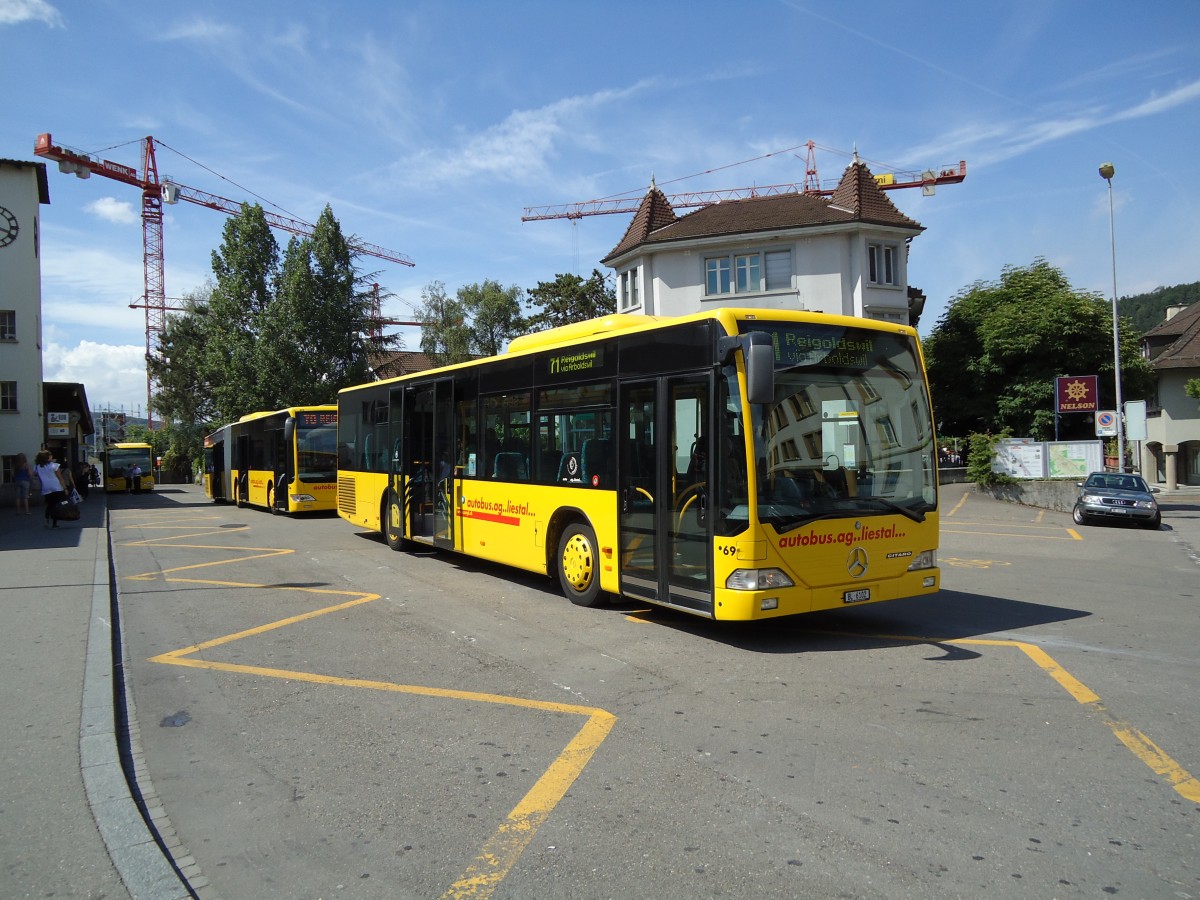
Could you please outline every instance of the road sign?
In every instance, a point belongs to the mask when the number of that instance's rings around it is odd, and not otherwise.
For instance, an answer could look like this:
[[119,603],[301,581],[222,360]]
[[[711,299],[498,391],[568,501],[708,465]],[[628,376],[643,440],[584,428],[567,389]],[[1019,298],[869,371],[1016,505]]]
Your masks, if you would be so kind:
[[1098,411],[1095,416],[1095,434],[1099,437],[1108,437],[1117,435],[1117,415],[1115,411],[1103,410],[1105,411]]

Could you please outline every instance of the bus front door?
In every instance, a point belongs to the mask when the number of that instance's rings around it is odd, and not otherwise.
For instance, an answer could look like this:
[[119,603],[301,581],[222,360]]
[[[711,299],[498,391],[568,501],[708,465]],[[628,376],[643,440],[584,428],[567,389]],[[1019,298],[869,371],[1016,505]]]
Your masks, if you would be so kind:
[[703,613],[712,614],[712,532],[709,499],[710,382],[708,375],[685,375],[623,384],[619,427],[620,581],[622,595]]

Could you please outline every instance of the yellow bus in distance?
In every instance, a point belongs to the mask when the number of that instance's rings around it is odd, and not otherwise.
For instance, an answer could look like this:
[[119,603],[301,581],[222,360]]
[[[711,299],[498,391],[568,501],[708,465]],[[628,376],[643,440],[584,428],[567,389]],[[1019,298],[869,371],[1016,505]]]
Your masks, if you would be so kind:
[[358,527],[381,533],[392,548],[437,547],[551,576],[574,603],[590,607],[612,594],[715,619],[752,620],[931,594],[939,590],[939,517],[935,434],[921,348],[914,328],[880,321],[797,311],[721,308],[678,318],[617,314],[517,338],[503,355],[344,389],[338,397],[338,514]]
[[143,491],[152,491],[155,486],[152,445],[148,443],[135,442],[113,443],[102,454],[102,464],[105,491],[113,493],[131,491],[135,493]]
[[288,407],[277,411],[249,414],[207,436],[204,441],[204,483],[206,495],[216,502],[228,502],[257,507],[281,514],[305,512],[332,511],[335,507],[336,485],[336,435],[337,407],[333,405]]

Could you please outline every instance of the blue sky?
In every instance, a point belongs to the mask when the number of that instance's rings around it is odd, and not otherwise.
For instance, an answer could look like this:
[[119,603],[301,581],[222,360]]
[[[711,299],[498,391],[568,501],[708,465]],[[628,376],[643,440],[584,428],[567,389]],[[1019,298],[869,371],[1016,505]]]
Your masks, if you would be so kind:
[[[362,258],[394,296],[384,314],[407,319],[425,284],[441,280],[450,291],[488,278],[528,289],[565,271],[588,275],[625,232],[628,215],[521,223],[524,207],[644,192],[653,176],[667,193],[804,181],[804,142],[815,141],[821,180],[838,178],[856,148],[877,174],[967,163],[967,179],[924,198],[917,189],[890,193],[899,208],[927,228],[911,246],[910,280],[930,298],[920,329],[927,334],[957,291],[1043,256],[1078,288],[1112,296],[1108,190],[1097,167],[1113,161],[1118,294],[1200,280],[1200,205],[1196,202],[1200,135],[1200,2],[880,2],[745,0],[738,2],[394,2],[57,0],[0,0],[0,55],[8,78],[0,107],[0,158],[32,159],[36,135],[136,167],[145,135],[159,140],[159,175],[236,201],[249,200],[311,222],[328,202],[348,234],[412,257],[415,268]],[[86,383],[92,406],[145,410],[145,313],[128,307],[143,294],[142,240],[137,189],[101,177],[79,180],[50,165],[51,204],[42,209],[45,378]],[[166,295],[178,297],[205,283],[226,216],[190,203],[168,207],[164,230]],[[402,329],[408,349],[419,348],[416,330]]]

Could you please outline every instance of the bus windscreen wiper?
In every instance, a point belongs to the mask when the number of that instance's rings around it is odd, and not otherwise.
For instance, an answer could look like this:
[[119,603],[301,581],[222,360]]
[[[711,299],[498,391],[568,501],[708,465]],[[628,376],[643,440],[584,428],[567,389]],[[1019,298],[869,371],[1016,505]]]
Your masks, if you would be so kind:
[[889,511],[899,513],[917,522],[922,522],[926,519],[923,511],[917,511],[884,498],[871,496],[854,497],[855,503],[861,503],[865,502],[874,503],[882,506]]

